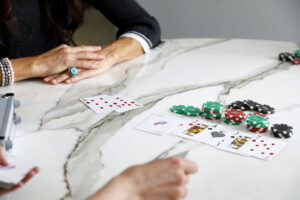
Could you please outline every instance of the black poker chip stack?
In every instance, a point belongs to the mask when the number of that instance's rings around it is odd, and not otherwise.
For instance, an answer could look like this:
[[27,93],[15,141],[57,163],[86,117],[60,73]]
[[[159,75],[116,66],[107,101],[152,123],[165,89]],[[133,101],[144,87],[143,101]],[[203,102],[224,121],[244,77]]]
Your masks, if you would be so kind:
[[293,135],[293,127],[286,124],[274,124],[271,128],[271,133],[274,137],[279,138],[291,138]]
[[270,106],[265,104],[261,104],[252,100],[248,100],[250,99],[242,101],[237,101],[233,102],[230,104],[228,106],[229,109],[236,109],[246,111],[252,111],[259,112],[263,114],[273,114],[275,113],[275,109],[274,108]]
[[296,58],[292,53],[284,52],[285,53],[280,53],[279,56],[279,60],[282,61],[287,62],[291,62]]

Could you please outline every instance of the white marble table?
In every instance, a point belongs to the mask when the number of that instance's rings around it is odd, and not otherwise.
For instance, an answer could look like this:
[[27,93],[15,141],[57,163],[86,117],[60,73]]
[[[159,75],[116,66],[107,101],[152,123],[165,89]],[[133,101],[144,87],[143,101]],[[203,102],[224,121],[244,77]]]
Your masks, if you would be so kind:
[[[291,51],[299,47],[296,43],[231,39],[180,39],[178,40],[169,40],[146,56],[116,66],[109,72],[101,76],[79,82],[73,85],[63,85],[52,86],[43,84],[39,79],[20,82],[11,87],[1,88],[0,92],[15,92],[22,105],[18,112],[23,121],[17,128],[14,154],[38,161],[42,172],[21,189],[2,199],[26,200],[84,199],[106,183],[110,179],[129,166],[149,161],[168,148],[172,151],[187,149],[191,149],[187,158],[199,164],[199,172],[190,178],[188,200],[241,200],[293,200],[300,199],[300,127],[298,115],[300,114],[300,67],[278,62],[277,58],[278,52]],[[154,112],[168,112],[169,106],[177,104],[189,104],[197,106],[208,100],[218,100],[226,104],[234,101],[248,98],[272,105],[277,109],[277,113],[271,117],[271,122],[284,122],[294,126],[295,137],[288,146],[271,161],[264,161],[221,151],[209,146],[188,141],[182,142],[180,138],[172,136],[158,136],[138,131],[133,128]],[[116,94],[118,93],[137,99],[145,107],[121,114],[113,113],[98,115],[81,103],[79,98],[101,94]]]

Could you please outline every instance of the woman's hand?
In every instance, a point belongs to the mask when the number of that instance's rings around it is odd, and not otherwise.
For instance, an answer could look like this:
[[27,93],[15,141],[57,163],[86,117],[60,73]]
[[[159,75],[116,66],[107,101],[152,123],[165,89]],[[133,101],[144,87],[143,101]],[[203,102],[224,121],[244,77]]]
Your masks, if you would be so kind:
[[63,82],[68,84],[76,82],[80,80],[96,76],[102,74],[111,69],[114,64],[115,64],[114,60],[110,58],[107,58],[101,61],[94,61],[94,63],[92,64],[99,66],[99,68],[97,69],[78,69],[78,75],[71,77],[68,72],[66,72],[58,74],[52,76],[48,76],[43,79],[44,82],[47,83],[54,84],[52,85],[58,84]]
[[[11,188],[9,189],[1,189],[0,187],[0,196],[4,195],[15,190],[19,188],[27,182],[36,174],[39,172],[39,168],[37,167],[35,167],[29,172],[27,174],[23,179],[22,181],[21,181],[17,184]],[[6,158],[5,150],[1,145],[0,147],[0,165],[3,166],[9,166],[9,164]]]
[[95,53],[104,55],[105,59],[98,61],[91,61],[92,64],[99,67],[96,69],[78,69],[79,72],[77,76],[71,77],[68,72],[60,73],[52,76],[48,76],[43,79],[44,83],[56,84],[63,83],[61,82],[68,83],[73,83],[83,79],[93,77],[102,74],[111,69],[114,65],[131,59],[141,55],[144,53],[142,47],[139,42],[133,39],[124,37],[117,40],[111,44],[107,46],[100,51]]
[[34,176],[39,172],[39,168],[37,167],[34,168],[29,172],[27,174],[23,179],[22,181],[21,181],[17,184],[11,188],[9,189],[1,189],[0,187],[0,196],[1,196],[14,191],[21,187],[26,183]]
[[15,81],[36,77],[45,77],[64,72],[71,66],[75,66],[80,69],[86,69],[90,70],[99,68],[99,66],[94,62],[103,60],[106,57],[100,53],[101,47],[95,46],[84,46],[72,47],[65,45],[61,45],[43,54],[31,57],[21,58],[11,60],[15,73]]
[[188,193],[186,186],[189,180],[189,175],[195,173],[197,170],[197,165],[194,163],[186,159],[173,157],[174,158],[163,159],[154,161],[147,164],[132,167],[126,170],[111,181],[95,194],[87,200],[103,200],[107,199],[114,200],[153,200],[157,199],[172,200],[183,200]]

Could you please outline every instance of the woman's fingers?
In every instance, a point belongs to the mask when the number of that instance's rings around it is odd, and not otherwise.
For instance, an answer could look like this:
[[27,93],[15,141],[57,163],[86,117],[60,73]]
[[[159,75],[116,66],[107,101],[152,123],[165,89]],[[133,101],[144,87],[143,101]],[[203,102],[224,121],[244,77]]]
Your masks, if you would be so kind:
[[95,65],[95,61],[83,60],[73,60],[70,62],[70,66],[68,67],[75,66],[78,68],[87,69],[98,69],[99,67],[96,63]]
[[55,74],[57,75],[48,76],[43,78],[43,82],[48,83],[52,80],[56,78],[62,74]]
[[61,74],[55,78],[51,80],[50,79],[50,84],[55,85],[60,83],[71,77],[67,72],[62,74]]
[[76,76],[72,77],[71,77],[65,81],[65,83],[70,84],[78,81],[84,79],[95,76],[95,71],[93,70],[86,70],[82,72]]
[[100,61],[104,59],[105,57],[105,56],[99,53],[91,52],[90,52],[83,51],[79,52],[75,54],[74,53],[75,59],[80,60],[95,60]]
[[71,52],[74,53],[83,52],[81,51],[85,52],[84,51],[90,52],[99,51],[103,48],[100,46],[78,46],[74,47],[71,47]]
[[23,184],[27,183],[29,180],[39,172],[39,168],[37,167],[34,168],[28,173],[27,174],[23,179],[21,182]]

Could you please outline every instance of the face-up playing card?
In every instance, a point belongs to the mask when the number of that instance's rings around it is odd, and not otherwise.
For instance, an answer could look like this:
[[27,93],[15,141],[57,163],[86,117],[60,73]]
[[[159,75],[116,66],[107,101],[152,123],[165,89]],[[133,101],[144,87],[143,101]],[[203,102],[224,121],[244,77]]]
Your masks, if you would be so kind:
[[134,109],[142,107],[143,105],[135,101],[124,96],[118,95],[112,96],[104,95],[100,95],[98,96],[97,96],[85,98],[80,99],[83,103],[89,107],[97,113],[109,112],[113,110],[114,110],[121,113],[121,112],[125,112]]
[[111,100],[113,105],[114,105],[113,109],[118,112],[124,112],[138,108],[141,108],[143,105],[139,103],[134,100],[121,95],[113,95],[115,96],[111,96]]
[[170,131],[170,135],[171,134],[188,139],[199,142],[203,142],[209,144],[211,144],[212,143],[208,140],[213,137],[210,135],[210,131],[214,129],[215,128],[212,128],[210,123],[200,121],[200,120],[187,121],[185,120],[177,125],[175,128]]
[[279,151],[287,145],[289,141],[287,140],[280,139],[276,138],[273,138],[266,136],[257,135],[241,148],[241,151],[250,155],[251,156],[261,159],[265,160],[269,160],[273,158]]
[[142,123],[136,127],[136,129],[160,135],[163,135],[169,131],[177,125],[181,120],[181,118],[168,116],[163,114],[155,114],[151,116]]
[[113,110],[113,104],[111,104],[111,100],[110,96],[106,95],[101,95],[97,96],[85,98],[80,99],[83,103],[89,107],[94,111],[97,113],[99,113],[108,112]]
[[30,161],[20,158],[11,155],[7,155],[8,163],[9,161],[10,165],[6,167],[2,166],[0,166],[0,188],[8,189],[17,184],[23,179],[28,172],[36,166],[37,166],[34,162]]
[[252,139],[253,135],[244,133],[241,133],[237,131],[231,131],[223,129],[222,131],[225,135],[225,137],[220,140],[217,144],[216,146],[218,149],[226,151],[244,155],[248,155],[249,154],[245,152],[240,149]]

